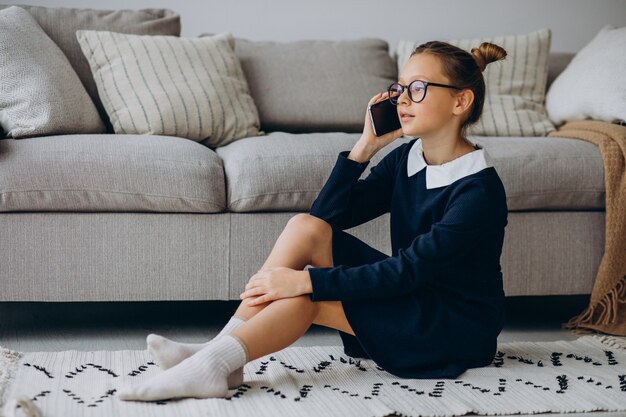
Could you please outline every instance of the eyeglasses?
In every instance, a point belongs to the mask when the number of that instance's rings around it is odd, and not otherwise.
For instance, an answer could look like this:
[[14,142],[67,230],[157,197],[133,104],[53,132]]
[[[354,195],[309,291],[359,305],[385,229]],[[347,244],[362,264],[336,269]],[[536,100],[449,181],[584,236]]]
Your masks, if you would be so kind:
[[413,80],[408,86],[397,83],[392,83],[388,89],[390,102],[394,105],[397,105],[398,99],[406,88],[408,92],[409,99],[415,103],[419,103],[425,98],[428,86],[433,86],[457,89],[462,91],[461,87],[419,80]]

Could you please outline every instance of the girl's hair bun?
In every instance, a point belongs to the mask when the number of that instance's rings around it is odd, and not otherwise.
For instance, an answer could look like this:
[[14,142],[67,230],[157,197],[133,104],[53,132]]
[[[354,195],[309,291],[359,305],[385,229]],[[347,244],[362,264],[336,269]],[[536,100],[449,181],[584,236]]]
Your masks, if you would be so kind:
[[495,44],[487,42],[482,42],[478,48],[471,48],[471,54],[481,71],[484,71],[486,65],[494,61],[503,59],[507,56],[507,52],[501,47]]

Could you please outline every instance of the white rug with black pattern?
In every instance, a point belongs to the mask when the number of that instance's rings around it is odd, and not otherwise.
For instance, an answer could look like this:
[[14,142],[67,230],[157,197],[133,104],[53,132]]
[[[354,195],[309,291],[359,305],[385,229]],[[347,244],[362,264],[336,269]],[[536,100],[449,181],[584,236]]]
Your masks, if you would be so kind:
[[245,364],[243,385],[229,392],[229,398],[209,399],[180,399],[151,402],[121,401],[116,396],[116,387],[148,379],[162,371],[152,360],[147,351],[101,351],[19,352],[0,348],[0,415],[7,417],[22,415],[67,416],[130,416],[134,417],[187,416],[378,416],[393,414],[408,416],[429,416],[525,414],[552,412],[626,411],[626,338],[586,334],[573,341],[499,343],[495,360],[487,367],[470,369],[455,379],[402,379],[385,372],[371,360],[357,359],[344,355],[342,346],[290,347]]

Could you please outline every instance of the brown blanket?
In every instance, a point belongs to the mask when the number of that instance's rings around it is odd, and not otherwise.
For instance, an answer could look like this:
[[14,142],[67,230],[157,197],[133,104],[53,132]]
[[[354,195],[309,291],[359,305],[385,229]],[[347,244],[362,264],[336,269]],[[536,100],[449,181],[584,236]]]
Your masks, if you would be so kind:
[[581,139],[598,145],[603,160],[606,193],[605,244],[604,251],[595,280],[589,305],[583,312],[562,324],[563,328],[575,329],[574,334],[602,332],[615,335],[626,336],[626,126],[602,121],[588,119],[568,122],[547,136]]

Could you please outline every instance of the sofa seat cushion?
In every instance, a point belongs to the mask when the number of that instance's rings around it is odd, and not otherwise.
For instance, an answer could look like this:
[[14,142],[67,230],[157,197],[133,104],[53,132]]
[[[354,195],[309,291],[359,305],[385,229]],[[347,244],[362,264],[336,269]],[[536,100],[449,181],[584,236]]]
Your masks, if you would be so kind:
[[271,132],[266,135],[240,139],[235,142],[216,149],[217,153],[223,161],[226,181],[227,210],[235,212],[283,211],[308,211],[330,173],[339,151],[350,149],[358,139],[361,134],[337,132],[301,133]]
[[486,148],[505,186],[509,211],[542,210],[605,210],[604,164],[598,146],[589,142],[577,139],[548,137],[486,137],[476,136],[469,139]]
[[168,136],[99,134],[101,135],[65,135],[47,136],[24,139],[0,139],[0,211],[42,211],[197,212],[210,213],[223,211],[225,207],[225,193],[223,167],[220,158],[209,148],[190,140]]
[[[228,210],[235,212],[285,211],[308,211],[331,172],[340,151],[350,150],[359,138],[361,134],[347,133],[317,133],[295,134],[280,132],[272,132],[264,136],[246,138],[217,149],[217,153],[223,160],[227,186],[226,191]],[[541,137],[496,137],[474,136],[470,140],[483,146],[491,157],[492,164],[498,172],[506,189],[509,211],[542,210],[604,210],[603,163],[597,146],[577,139]],[[388,145],[375,155],[360,178],[365,178],[372,167],[393,149],[414,139],[410,137],[403,137]]]

